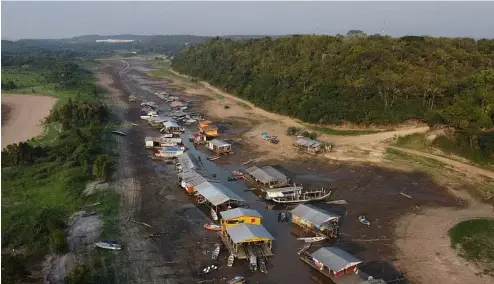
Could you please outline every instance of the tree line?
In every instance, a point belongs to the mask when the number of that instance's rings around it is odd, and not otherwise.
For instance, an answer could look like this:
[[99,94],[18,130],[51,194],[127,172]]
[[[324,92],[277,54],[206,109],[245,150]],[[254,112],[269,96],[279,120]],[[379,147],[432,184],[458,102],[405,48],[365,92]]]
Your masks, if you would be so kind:
[[216,86],[245,99],[267,110],[297,118],[307,122],[322,124],[339,124],[345,122],[364,124],[393,124],[412,119],[424,120],[432,125],[445,124],[456,128],[466,135],[472,147],[476,144],[479,133],[493,126],[494,116],[494,40],[462,38],[439,38],[415,36],[396,38],[378,35],[367,35],[359,31],[350,31],[347,36],[331,36],[299,35],[236,41],[217,37],[206,42],[181,51],[172,61],[172,67],[178,71],[207,81]]

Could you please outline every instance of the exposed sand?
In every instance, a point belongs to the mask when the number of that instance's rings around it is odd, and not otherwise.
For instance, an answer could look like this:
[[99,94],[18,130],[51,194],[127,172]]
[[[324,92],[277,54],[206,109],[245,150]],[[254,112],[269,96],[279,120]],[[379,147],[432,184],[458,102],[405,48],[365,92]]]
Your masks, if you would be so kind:
[[2,149],[9,144],[23,142],[31,138],[43,134],[43,127],[42,122],[49,114],[56,101],[56,98],[46,96],[24,95],[9,94],[7,95],[2,95],[1,102],[3,106],[8,107],[9,111],[8,116],[2,123],[2,141],[1,143]]
[[397,239],[395,243],[399,259],[396,264],[406,269],[408,279],[415,283],[485,284],[494,282],[494,278],[482,274],[482,270],[474,264],[467,261],[459,256],[457,252],[450,246],[449,229],[461,221],[484,217],[494,217],[494,211],[491,205],[479,203],[463,191],[455,191],[452,193],[463,199],[470,205],[466,209],[444,208],[427,208],[416,213],[411,213],[399,219],[396,225],[395,235]]

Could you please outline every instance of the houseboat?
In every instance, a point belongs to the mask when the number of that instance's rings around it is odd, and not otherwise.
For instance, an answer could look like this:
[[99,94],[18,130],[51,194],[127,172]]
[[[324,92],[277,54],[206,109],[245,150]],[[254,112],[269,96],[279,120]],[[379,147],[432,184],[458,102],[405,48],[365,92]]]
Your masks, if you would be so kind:
[[183,154],[185,150],[183,147],[164,147],[162,148],[157,150],[155,154],[155,156],[163,158],[172,158],[177,157]]
[[183,146],[182,139],[179,137],[174,138],[172,137],[146,137],[145,140],[145,147],[148,148],[158,148],[169,147],[178,146],[182,147]]
[[149,108],[145,108],[141,110],[140,117],[142,119],[147,120],[151,118],[155,118],[159,117],[157,113],[158,112]]
[[292,217],[292,222],[302,228],[307,229],[312,231],[319,236],[323,236],[330,239],[335,239],[338,237],[339,225],[340,216],[334,213],[325,210],[315,206],[307,204],[300,204],[290,212]]
[[204,144],[207,142],[207,138],[206,135],[203,134],[199,132],[199,133],[194,134],[194,136],[192,138],[194,144]]
[[176,134],[180,134],[184,132],[184,129],[175,122],[173,121],[167,121],[163,123],[164,128],[163,129],[164,132],[169,133]]
[[262,167],[252,166],[245,170],[244,179],[248,181],[258,188],[263,191],[269,188],[278,188],[290,186],[290,179],[285,175],[271,166],[266,166]]
[[218,127],[211,123],[213,122],[208,120],[202,120],[204,121],[199,121],[199,126],[200,132],[201,132],[209,138],[215,138],[219,136]]
[[217,139],[213,139],[213,140],[206,142],[206,148],[214,152],[218,155],[226,155],[233,154],[232,147],[232,145],[221,140]]

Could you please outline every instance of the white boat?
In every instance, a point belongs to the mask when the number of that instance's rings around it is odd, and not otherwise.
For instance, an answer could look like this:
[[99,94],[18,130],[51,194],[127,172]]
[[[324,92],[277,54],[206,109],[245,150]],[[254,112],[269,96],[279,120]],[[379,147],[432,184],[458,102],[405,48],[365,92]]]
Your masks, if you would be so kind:
[[305,237],[301,238],[297,238],[297,240],[302,241],[302,240],[306,242],[306,243],[310,243],[317,242],[321,241],[325,239],[325,237]]
[[235,255],[231,254],[230,255],[228,258],[227,266],[230,267],[232,267],[234,262],[235,257],[233,256]]
[[326,191],[323,189],[319,190],[302,192],[300,195],[281,197],[276,197],[272,198],[272,201],[278,203],[282,204],[299,203],[303,203],[323,200],[327,198],[331,195],[332,191]]
[[221,226],[216,224],[208,223],[204,225],[204,229],[212,231],[221,231]]
[[262,273],[266,273],[268,272],[267,269],[266,263],[263,257],[260,257],[259,260],[259,269]]
[[370,221],[367,220],[365,216],[361,215],[363,216],[359,216],[358,219],[359,222],[365,225],[370,226]]
[[215,210],[213,209],[211,209],[211,216],[214,221],[217,221],[218,220],[218,216]]
[[104,242],[97,242],[95,245],[98,247],[105,249],[116,250],[120,250],[122,249],[121,245],[113,243],[113,242],[106,241]]
[[217,259],[220,253],[220,244],[216,244],[212,254],[212,259],[215,260]]

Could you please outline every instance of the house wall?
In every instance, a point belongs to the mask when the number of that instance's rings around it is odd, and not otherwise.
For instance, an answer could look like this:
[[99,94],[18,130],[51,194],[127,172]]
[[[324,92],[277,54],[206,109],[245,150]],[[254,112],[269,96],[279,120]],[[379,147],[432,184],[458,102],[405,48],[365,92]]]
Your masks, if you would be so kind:
[[298,216],[294,215],[292,215],[292,222],[302,227],[305,227],[313,230],[318,231],[317,227],[313,224],[308,221],[303,219]]
[[[242,223],[249,224],[260,225],[261,223],[261,219],[260,217],[248,216],[240,216],[240,217],[232,219],[226,220],[221,220],[222,228],[224,230],[226,230],[227,227],[232,227]],[[227,222],[232,222],[232,221],[236,221],[239,222],[234,224],[230,224]]]

